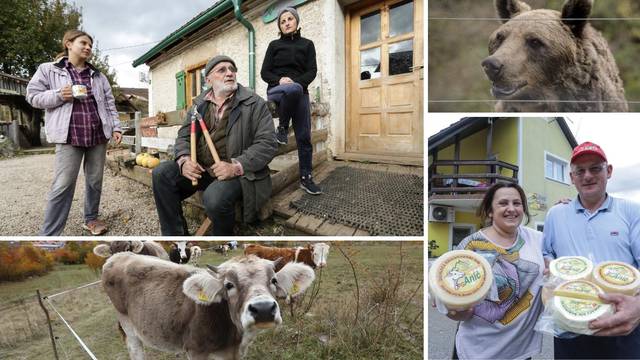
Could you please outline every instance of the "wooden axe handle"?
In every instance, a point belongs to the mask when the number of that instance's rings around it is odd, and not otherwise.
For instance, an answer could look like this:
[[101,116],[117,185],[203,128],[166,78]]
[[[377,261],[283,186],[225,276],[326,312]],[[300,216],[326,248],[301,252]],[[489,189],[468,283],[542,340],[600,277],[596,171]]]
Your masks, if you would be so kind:
[[[191,161],[195,163],[197,163],[196,147],[196,126],[195,121],[191,120],[190,139],[190,145]],[[197,178],[196,180],[192,180],[192,185],[196,187],[198,183]]]
[[202,119],[199,119],[199,123],[204,135],[205,139],[215,163],[217,163],[221,161],[216,149],[214,145],[206,125]]

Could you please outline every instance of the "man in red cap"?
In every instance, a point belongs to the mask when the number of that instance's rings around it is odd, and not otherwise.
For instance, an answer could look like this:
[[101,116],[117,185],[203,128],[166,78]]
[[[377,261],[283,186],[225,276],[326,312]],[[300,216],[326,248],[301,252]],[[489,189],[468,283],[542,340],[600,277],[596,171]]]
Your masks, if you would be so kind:
[[[550,209],[546,217],[544,227],[544,243],[543,256],[548,260],[563,256],[585,256],[596,264],[611,260],[625,262],[637,268],[640,266],[640,205],[623,199],[610,196],[606,191],[607,180],[611,177],[613,169],[601,147],[591,142],[585,142],[576,147],[572,152],[570,177],[578,192],[578,197],[567,204],[559,204]],[[612,315],[606,315],[588,324],[595,336],[582,335],[572,339],[554,338],[554,357],[565,359],[606,358],[627,358],[640,359],[640,295],[632,296],[611,293],[599,296],[605,301],[614,305],[616,312]]]
[[596,210],[603,204],[607,197],[606,190],[607,180],[612,176],[612,166],[608,164],[606,156],[603,150],[597,145],[591,142],[584,142],[576,147],[573,151],[571,159],[571,168],[570,177],[579,194],[580,201],[584,207],[592,212]]

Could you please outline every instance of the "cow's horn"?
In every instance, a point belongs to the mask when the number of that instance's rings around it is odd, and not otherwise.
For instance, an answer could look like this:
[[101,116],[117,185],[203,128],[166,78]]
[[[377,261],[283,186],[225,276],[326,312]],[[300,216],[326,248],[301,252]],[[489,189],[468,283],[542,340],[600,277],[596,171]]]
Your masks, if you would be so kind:
[[218,272],[218,268],[215,266],[208,264],[206,265],[208,269],[209,269],[213,272],[217,274]]

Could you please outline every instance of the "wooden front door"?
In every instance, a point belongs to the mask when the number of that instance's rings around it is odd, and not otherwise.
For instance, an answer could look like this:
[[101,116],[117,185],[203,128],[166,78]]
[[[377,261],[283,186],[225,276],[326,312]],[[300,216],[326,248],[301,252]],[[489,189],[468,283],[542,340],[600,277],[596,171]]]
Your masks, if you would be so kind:
[[422,0],[383,1],[352,11],[348,16],[348,86],[347,129],[346,153],[351,153],[376,155],[412,158],[422,158],[423,154],[423,19]]

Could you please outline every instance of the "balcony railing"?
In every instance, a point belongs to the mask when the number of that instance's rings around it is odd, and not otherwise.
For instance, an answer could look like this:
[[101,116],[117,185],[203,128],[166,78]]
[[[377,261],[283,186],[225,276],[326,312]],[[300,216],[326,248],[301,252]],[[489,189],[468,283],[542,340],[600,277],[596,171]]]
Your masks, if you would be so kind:
[[[498,182],[505,182],[518,183],[518,166],[503,161],[493,160],[436,160],[429,167],[429,178],[428,182],[430,195],[446,195],[469,194],[476,194],[486,192],[489,187]],[[477,173],[477,167],[485,166],[487,170],[483,173]],[[452,169],[451,173],[447,174],[441,173],[443,168]],[[472,166],[476,168],[476,172],[465,172],[465,170]],[[503,170],[512,175],[510,176],[504,175]]]
[[28,83],[28,79],[23,79],[18,77],[2,73],[0,73],[0,94],[13,95],[17,95],[26,96],[26,88]]

